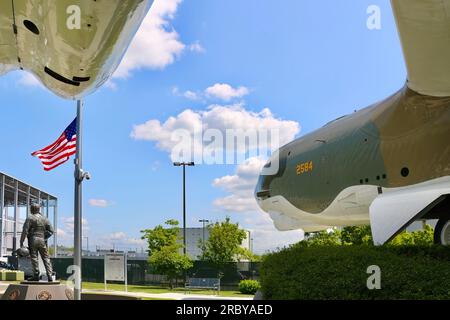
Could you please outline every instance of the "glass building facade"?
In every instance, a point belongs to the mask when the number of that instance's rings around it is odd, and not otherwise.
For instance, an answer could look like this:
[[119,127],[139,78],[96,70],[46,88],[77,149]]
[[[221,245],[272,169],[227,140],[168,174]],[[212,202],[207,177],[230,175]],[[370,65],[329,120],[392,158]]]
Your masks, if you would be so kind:
[[57,242],[57,198],[50,194],[34,187],[26,183],[1,172],[0,173],[0,257],[10,256],[20,245],[20,239],[24,222],[30,211],[30,203],[41,203],[41,213],[49,218],[55,230],[55,234],[50,240],[49,246],[53,246],[53,255],[56,256]]

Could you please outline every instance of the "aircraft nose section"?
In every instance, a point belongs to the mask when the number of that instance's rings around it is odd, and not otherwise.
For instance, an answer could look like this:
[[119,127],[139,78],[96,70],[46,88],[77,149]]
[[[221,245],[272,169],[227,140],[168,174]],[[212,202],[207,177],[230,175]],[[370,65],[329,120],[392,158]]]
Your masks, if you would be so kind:
[[270,192],[268,180],[268,176],[264,175],[260,175],[255,189],[255,196],[258,202],[259,201],[264,200],[268,198],[270,198]]
[[286,168],[287,157],[286,156],[286,152],[283,148],[274,153],[268,162],[264,166],[261,171],[255,190],[255,197],[257,201],[259,206],[264,210],[264,200],[268,199],[274,196],[273,192],[273,188],[271,188],[272,181],[277,178],[282,177]]

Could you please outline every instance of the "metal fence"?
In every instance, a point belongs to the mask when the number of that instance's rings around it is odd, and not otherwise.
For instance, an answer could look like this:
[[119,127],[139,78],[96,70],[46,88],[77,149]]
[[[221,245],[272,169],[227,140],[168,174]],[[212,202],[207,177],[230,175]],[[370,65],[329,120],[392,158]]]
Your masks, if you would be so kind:
[[[223,288],[236,288],[241,280],[250,279],[259,279],[259,263],[253,262],[247,262],[229,263],[219,268],[207,262],[201,261],[194,261],[194,267],[188,271],[186,276],[196,278],[214,278],[221,277],[221,284]],[[153,269],[146,259],[129,259],[127,268],[128,282],[131,285],[167,285],[168,283],[166,276],[156,274]],[[83,257],[82,264],[82,273],[83,281],[101,283],[104,281],[104,259],[101,257]],[[60,257],[52,259],[52,263],[58,279],[65,280],[71,275],[67,273],[67,268],[73,264],[73,257]],[[180,285],[184,285],[184,280],[181,278],[176,282]]]

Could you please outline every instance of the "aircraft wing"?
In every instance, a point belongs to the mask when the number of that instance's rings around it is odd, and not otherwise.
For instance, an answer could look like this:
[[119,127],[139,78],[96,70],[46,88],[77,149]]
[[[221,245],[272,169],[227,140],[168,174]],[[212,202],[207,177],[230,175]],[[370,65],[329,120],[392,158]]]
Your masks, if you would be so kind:
[[35,74],[48,89],[60,96],[66,98],[80,98],[94,91],[109,79],[118,66],[132,39],[154,0],[0,0],[0,75],[12,70],[19,69],[27,70]]
[[409,88],[421,94],[425,95],[442,97],[443,96],[450,96],[450,0],[391,0],[392,5],[397,24],[405,58],[408,72],[408,84]]

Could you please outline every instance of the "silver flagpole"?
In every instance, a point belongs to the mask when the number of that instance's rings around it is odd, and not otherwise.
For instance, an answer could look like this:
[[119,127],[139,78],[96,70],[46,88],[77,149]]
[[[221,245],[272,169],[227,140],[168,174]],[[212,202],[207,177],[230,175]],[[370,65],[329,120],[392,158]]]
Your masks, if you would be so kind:
[[74,207],[74,255],[75,277],[74,300],[81,300],[82,280],[81,271],[82,273],[82,184],[84,177],[84,173],[82,169],[82,127],[83,121],[82,117],[83,101],[78,99],[77,104],[77,135],[75,167],[75,184]]

